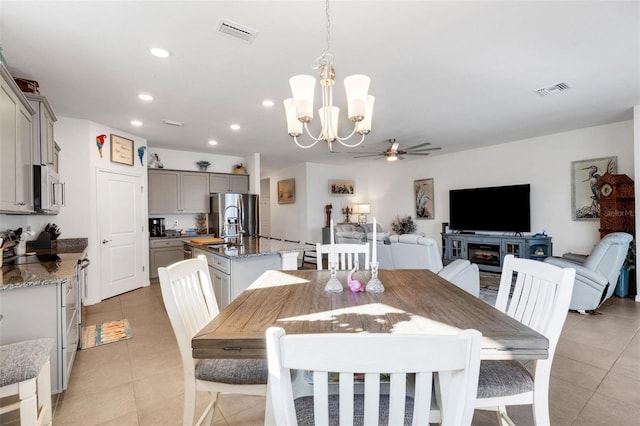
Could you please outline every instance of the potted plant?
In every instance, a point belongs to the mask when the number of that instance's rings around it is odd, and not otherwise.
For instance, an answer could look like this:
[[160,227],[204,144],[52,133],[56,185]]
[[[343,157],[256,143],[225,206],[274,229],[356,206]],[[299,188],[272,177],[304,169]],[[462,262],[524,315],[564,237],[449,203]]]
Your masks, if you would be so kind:
[[398,214],[392,222],[391,227],[394,232],[398,234],[406,234],[415,232],[416,226],[411,216],[409,215],[400,217]]

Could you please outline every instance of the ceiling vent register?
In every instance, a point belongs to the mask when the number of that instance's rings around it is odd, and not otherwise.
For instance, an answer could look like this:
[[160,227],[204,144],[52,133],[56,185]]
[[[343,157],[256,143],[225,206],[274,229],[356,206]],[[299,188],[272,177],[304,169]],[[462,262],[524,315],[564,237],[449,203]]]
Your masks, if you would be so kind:
[[541,96],[556,94],[562,91],[569,89],[570,87],[567,83],[563,82],[562,83],[558,83],[554,85],[539,89],[535,91]]
[[244,41],[248,43],[252,43],[258,33],[258,31],[242,25],[223,19],[219,21],[217,29],[218,32],[225,34]]

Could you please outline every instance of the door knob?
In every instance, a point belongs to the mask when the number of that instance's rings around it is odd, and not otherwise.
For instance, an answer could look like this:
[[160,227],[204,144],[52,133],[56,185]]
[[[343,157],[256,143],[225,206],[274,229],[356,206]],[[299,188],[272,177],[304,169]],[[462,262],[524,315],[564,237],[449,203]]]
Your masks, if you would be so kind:
[[105,244],[113,240],[109,240],[103,239],[102,242],[102,244]]

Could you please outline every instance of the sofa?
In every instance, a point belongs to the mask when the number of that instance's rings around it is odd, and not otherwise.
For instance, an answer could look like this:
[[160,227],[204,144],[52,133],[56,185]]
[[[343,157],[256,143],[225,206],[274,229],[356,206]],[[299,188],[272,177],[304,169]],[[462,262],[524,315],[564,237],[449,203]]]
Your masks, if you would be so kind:
[[[339,224],[334,226],[335,238],[335,243],[364,243],[371,240],[373,237],[373,224],[366,223],[364,224]],[[376,239],[386,244],[389,244],[389,233],[383,231],[379,224],[376,225]]]
[[451,282],[474,296],[479,297],[479,270],[477,265],[465,260],[459,259],[445,266],[443,265],[439,249],[435,240],[418,234],[408,234],[394,235],[388,236],[389,244],[377,243],[377,259],[380,269],[428,269]]

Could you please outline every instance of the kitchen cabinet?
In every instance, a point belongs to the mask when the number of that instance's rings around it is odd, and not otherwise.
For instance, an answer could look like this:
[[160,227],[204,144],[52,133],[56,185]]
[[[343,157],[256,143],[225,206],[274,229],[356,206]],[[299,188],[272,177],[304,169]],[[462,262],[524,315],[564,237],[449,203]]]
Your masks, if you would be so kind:
[[[254,281],[267,270],[278,270],[283,269],[283,261],[280,254],[276,253],[257,256],[240,257],[226,257],[204,250],[195,247],[193,256],[204,255],[207,259],[213,288],[219,307],[221,310],[237,297]],[[231,256],[233,255],[234,248],[227,248]]]
[[149,261],[150,265],[149,272],[150,279],[158,279],[158,274],[157,269],[160,267],[165,267],[179,261],[184,260],[184,242],[180,239],[159,239],[159,240],[150,240],[150,250]]
[[211,172],[209,180],[209,188],[211,193],[249,193],[249,175],[232,174],[212,173]]
[[148,171],[148,205],[149,214],[182,213],[209,213],[209,178],[208,173],[198,172],[193,172],[159,169],[152,169]]
[[56,154],[54,136],[54,124],[57,119],[46,97],[34,94],[25,93],[25,96],[29,101],[35,112],[32,129],[33,130],[34,158],[34,164],[38,164],[54,166]]
[[57,143],[54,143],[54,150],[53,165],[53,169],[57,175],[59,172],[59,153],[61,149]]
[[[80,287],[78,283],[78,275],[75,271],[69,278],[56,284],[41,285],[2,291],[0,299],[0,310],[3,316],[0,326],[0,344],[44,337],[53,338],[56,342],[50,354],[51,376],[51,385],[53,394],[67,389],[80,337],[80,316],[81,312]],[[47,265],[56,265],[52,261]]]
[[30,213],[34,211],[33,200],[32,157],[32,127],[34,110],[16,84],[4,65],[0,64],[0,203],[0,212],[11,213]]

